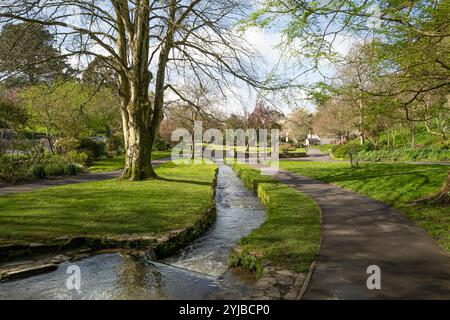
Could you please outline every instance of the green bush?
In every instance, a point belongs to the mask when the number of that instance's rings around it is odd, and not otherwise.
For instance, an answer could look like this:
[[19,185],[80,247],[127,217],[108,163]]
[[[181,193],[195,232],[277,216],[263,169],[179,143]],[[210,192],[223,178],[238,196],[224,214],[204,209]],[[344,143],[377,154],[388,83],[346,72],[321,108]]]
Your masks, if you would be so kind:
[[65,171],[65,165],[64,163],[52,162],[54,163],[49,163],[44,166],[45,176],[53,176],[64,175]]
[[95,159],[97,159],[101,157],[106,155],[106,147],[105,143],[88,138],[82,138],[79,142],[79,147],[78,145],[77,151],[86,153],[87,154]]
[[31,165],[28,170],[28,177],[34,180],[37,180],[42,179],[46,177],[46,174],[44,165],[40,164],[34,164],[36,165]]
[[36,180],[43,179],[48,176],[53,176],[76,175],[84,170],[81,160],[85,159],[87,155],[79,154],[75,152],[68,155],[55,155],[46,153],[38,157],[36,156],[25,158],[13,158],[7,155],[0,156],[0,181],[8,182],[9,183],[18,181],[23,179],[28,180]]
[[57,162],[50,162],[52,163],[47,163],[44,167],[45,176],[58,176],[71,175],[75,175],[80,172],[82,171],[82,166],[75,164],[71,163]]
[[170,148],[170,144],[165,140],[159,137],[158,136],[154,144],[153,149],[155,151],[165,151],[169,149]]
[[252,272],[256,273],[257,276],[260,277],[263,275],[263,266],[261,260],[257,257],[249,252],[247,248],[243,250],[237,250],[232,252],[229,259],[229,267],[234,268],[238,267],[242,267]]
[[352,142],[353,143],[348,143],[343,145],[339,145],[332,148],[332,156],[338,159],[348,159],[350,156],[350,154],[356,154],[361,150],[363,146],[360,145]]
[[360,160],[364,161],[375,162],[391,162],[402,161],[406,162],[423,161],[450,161],[450,150],[443,148],[430,147],[420,148],[422,149],[405,148],[390,150],[383,150],[361,151],[359,155]]
[[83,165],[84,166],[88,166],[89,162],[89,155],[85,152],[78,152],[75,150],[73,150],[63,157],[69,162],[75,164]]
[[64,170],[64,175],[75,175],[83,171],[84,168],[80,165],[78,164],[68,163],[70,164],[66,164]]
[[116,156],[120,153],[121,150],[124,146],[124,142],[122,137],[118,135],[111,135],[107,137],[106,142],[106,150],[108,153],[113,155]]
[[75,138],[69,137],[63,137],[65,138],[60,138],[55,141],[55,146],[59,153],[64,154],[76,149],[79,148],[79,142],[80,141]]

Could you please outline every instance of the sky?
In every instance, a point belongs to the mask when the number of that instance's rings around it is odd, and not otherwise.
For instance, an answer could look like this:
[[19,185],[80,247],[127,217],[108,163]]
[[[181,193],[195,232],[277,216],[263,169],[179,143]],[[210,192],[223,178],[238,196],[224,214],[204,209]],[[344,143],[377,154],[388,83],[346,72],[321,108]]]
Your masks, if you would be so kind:
[[[275,67],[280,65],[280,60],[285,61],[286,66],[290,67],[295,64],[284,60],[281,50],[277,46],[282,42],[282,36],[280,32],[272,29],[261,29],[256,27],[252,27],[243,34],[243,38],[259,51],[264,58],[263,71],[269,72]],[[222,108],[228,112],[233,112],[240,113],[244,111],[243,105],[247,106],[247,111],[251,112],[254,108],[258,95],[258,91],[252,88],[245,86],[241,86],[228,95],[228,100]],[[295,107],[304,107],[313,112],[315,109],[311,102],[306,99],[306,93],[301,92],[295,95],[295,101],[290,101],[289,105],[281,99],[273,99],[268,95],[266,102],[286,114],[288,114]],[[333,42],[333,50],[341,55],[345,56],[355,42],[355,39],[338,34],[336,41]],[[310,72],[300,77],[297,82],[305,84],[310,84],[323,80],[318,72]],[[335,67],[328,63],[319,66],[321,73],[332,76],[335,71]],[[302,69],[294,69],[290,71],[293,75],[301,74]]]

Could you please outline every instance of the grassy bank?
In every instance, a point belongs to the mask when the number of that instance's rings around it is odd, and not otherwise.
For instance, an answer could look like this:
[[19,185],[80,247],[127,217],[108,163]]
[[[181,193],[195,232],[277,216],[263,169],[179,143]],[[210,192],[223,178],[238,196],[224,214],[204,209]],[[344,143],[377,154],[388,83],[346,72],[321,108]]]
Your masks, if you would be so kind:
[[262,272],[262,262],[266,261],[279,267],[299,272],[307,272],[318,250],[320,242],[320,216],[319,209],[316,203],[305,195],[266,176],[261,176],[259,172],[244,165],[233,165],[233,167],[248,188],[254,190],[262,201],[267,206],[268,216],[266,222],[259,228],[241,240],[240,245],[241,251],[232,255],[231,262],[232,266],[243,266],[258,273]]
[[158,235],[174,229],[179,229],[195,222],[212,203],[212,184],[215,174],[215,165],[176,166],[172,164],[166,164],[156,169],[163,180],[151,180],[139,182],[131,182],[112,180],[63,186],[31,192],[0,196],[0,242],[4,243],[21,241],[34,242],[45,242],[60,236],[87,235],[151,234]]
[[[99,160],[95,161],[93,165],[89,169],[90,172],[98,173],[99,172],[110,172],[120,170],[124,168],[125,156],[121,154],[121,156],[110,158],[106,158]],[[156,160],[169,157],[171,156],[171,151],[152,151],[152,160]]]
[[280,161],[281,167],[294,173],[337,185],[363,194],[371,198],[382,201],[402,211],[412,220],[427,231],[444,249],[450,252],[450,208],[436,205],[413,205],[414,200],[437,191],[442,185],[450,167],[442,165],[383,164],[377,163],[367,163],[361,164],[359,169],[351,169],[348,163],[338,163],[298,162]]

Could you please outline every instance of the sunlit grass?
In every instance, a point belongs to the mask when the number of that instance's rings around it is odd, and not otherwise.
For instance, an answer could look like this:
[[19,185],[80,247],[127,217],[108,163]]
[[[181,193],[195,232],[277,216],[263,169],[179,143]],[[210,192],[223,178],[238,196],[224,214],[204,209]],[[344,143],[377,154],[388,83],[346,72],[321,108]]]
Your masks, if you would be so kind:
[[[95,161],[93,165],[89,169],[90,172],[98,173],[99,172],[110,172],[120,170],[124,168],[125,160],[125,155],[110,158],[106,158]],[[169,157],[171,156],[171,151],[152,151],[152,160],[156,160]]]
[[133,182],[111,180],[62,186],[31,192],[0,196],[0,241],[23,241],[44,242],[63,235],[158,234],[171,230],[182,228],[195,222],[212,203],[212,183],[215,173],[215,165],[182,165],[166,164],[155,170],[164,179]]
[[[278,182],[267,176],[261,176],[259,171],[244,165],[232,165],[246,185],[246,186],[255,191],[266,205],[268,214],[266,222],[259,228],[241,240],[242,255],[233,258],[237,264],[253,260],[248,258],[248,254],[255,256],[261,261],[266,260],[280,267],[300,272],[307,272],[318,250],[320,241],[320,217],[319,208],[315,202],[304,194],[292,188]],[[259,269],[256,265],[252,269]]]

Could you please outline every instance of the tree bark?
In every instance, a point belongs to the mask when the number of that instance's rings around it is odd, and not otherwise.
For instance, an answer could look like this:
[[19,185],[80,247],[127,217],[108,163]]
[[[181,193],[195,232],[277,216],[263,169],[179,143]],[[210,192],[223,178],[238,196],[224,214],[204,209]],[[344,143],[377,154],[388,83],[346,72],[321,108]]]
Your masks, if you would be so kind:
[[[143,0],[136,3],[133,22],[131,21],[130,11],[126,2],[113,1],[117,16],[117,27],[118,35],[117,40],[118,54],[121,64],[129,67],[125,69],[119,67],[119,89],[122,102],[122,118],[124,137],[124,142],[126,151],[125,168],[121,178],[133,181],[138,181],[157,177],[151,162],[151,155],[156,133],[160,122],[154,123],[152,116],[152,104],[149,98],[149,87],[152,77],[148,67],[150,46],[149,35],[150,8],[148,0]],[[159,98],[162,112],[164,90],[159,90],[155,95],[155,101]],[[157,72],[165,74],[165,65]]]
[[149,128],[149,113],[151,109],[148,100],[145,107],[139,102],[130,102],[130,106],[128,108],[129,121],[128,122],[128,136],[125,168],[121,179],[128,179],[132,181],[138,181],[157,177],[157,176],[153,169],[151,161],[152,143],[152,139]]

